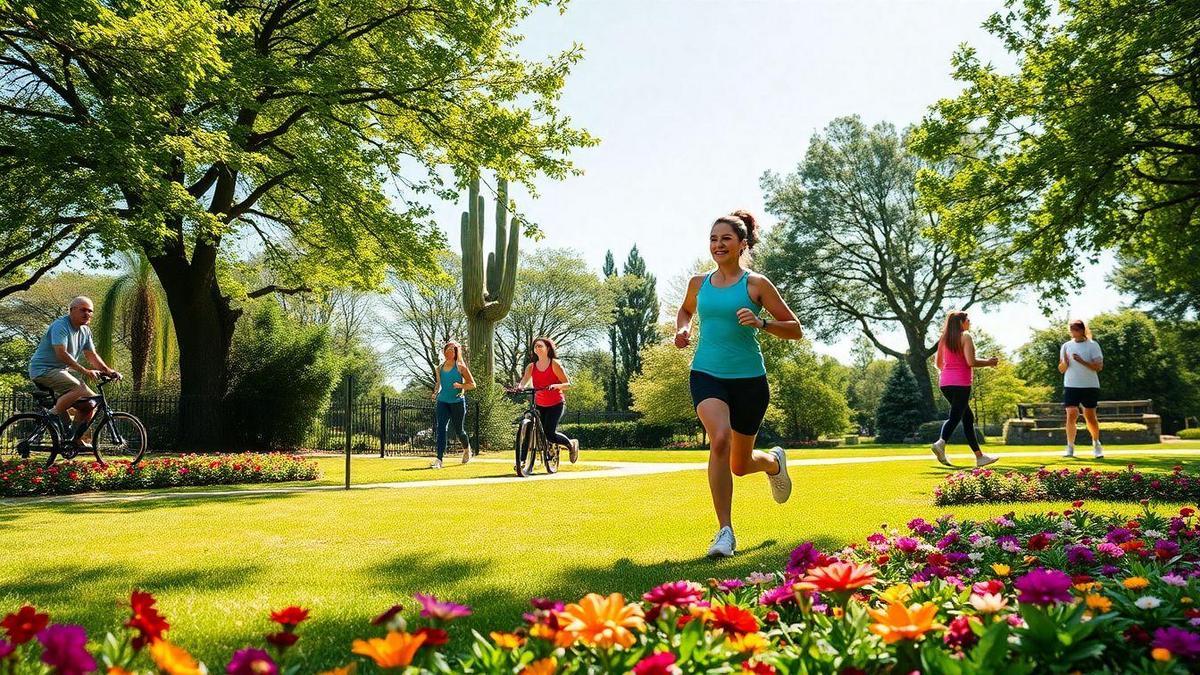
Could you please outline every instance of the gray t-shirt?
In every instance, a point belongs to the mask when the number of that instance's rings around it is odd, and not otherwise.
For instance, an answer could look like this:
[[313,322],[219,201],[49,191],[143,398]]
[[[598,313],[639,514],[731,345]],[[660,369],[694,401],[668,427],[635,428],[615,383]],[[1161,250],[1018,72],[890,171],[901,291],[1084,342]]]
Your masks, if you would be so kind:
[[1100,346],[1094,340],[1088,339],[1081,342],[1070,340],[1063,344],[1060,351],[1060,358],[1064,359],[1068,365],[1064,375],[1064,387],[1075,388],[1099,388],[1099,377],[1097,372],[1074,360],[1073,355],[1077,354],[1085,360],[1093,363],[1098,359],[1102,359],[1103,355]]
[[62,316],[51,323],[32,355],[28,372],[31,379],[38,377],[49,371],[67,369],[67,364],[59,359],[54,349],[54,345],[62,345],[76,361],[80,360],[85,350],[95,350],[90,329],[86,324],[77,328],[71,324],[69,316]]

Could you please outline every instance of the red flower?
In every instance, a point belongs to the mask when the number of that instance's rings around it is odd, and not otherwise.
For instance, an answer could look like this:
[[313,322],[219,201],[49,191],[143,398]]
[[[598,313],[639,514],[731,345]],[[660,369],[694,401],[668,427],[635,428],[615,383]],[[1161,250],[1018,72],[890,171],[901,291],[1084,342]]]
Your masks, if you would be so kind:
[[756,632],[759,627],[756,617],[748,611],[736,605],[727,604],[716,606],[712,612],[712,619],[714,628],[722,629],[731,634],[742,634]]
[[403,610],[403,605],[396,604],[375,618],[371,621],[372,625],[384,625],[388,623],[398,614]]
[[1126,630],[1125,633],[1126,638],[1132,641],[1142,644],[1149,644],[1152,640],[1152,636],[1143,628],[1139,625],[1135,624]]
[[890,560],[890,556],[886,554],[880,554],[876,559],[876,565],[881,567],[887,564]]
[[163,638],[163,633],[169,629],[169,623],[160,615],[155,607],[156,601],[152,594],[134,589],[130,598],[131,616],[125,625],[138,631],[138,635],[133,639],[132,644],[135,650],[139,650],[146,645]]
[[32,605],[25,605],[15,613],[9,614],[0,621],[0,626],[3,626],[13,644],[20,645],[30,641],[49,624],[49,615],[44,613],[38,613]]
[[1048,548],[1050,544],[1050,538],[1044,533],[1037,533],[1030,537],[1027,546],[1028,549],[1032,551],[1039,551]]
[[768,664],[759,662],[753,663],[747,661],[742,664],[742,673],[754,675],[776,675],[777,671],[774,667]]
[[277,632],[279,633],[269,634],[265,636],[267,642],[282,651],[292,646],[298,641],[299,637],[297,634],[290,632]]
[[930,565],[941,567],[945,566],[949,559],[944,554],[936,552],[933,552],[928,555],[926,562]]
[[992,579],[985,582],[978,582],[973,585],[972,590],[974,593],[982,595],[987,594],[1002,594],[1005,589],[1004,583],[1000,580],[996,579]]
[[281,625],[285,631],[290,632],[296,626],[308,618],[309,614],[308,610],[295,606],[288,606],[281,610],[277,611],[271,612],[270,616],[271,620]]
[[1195,509],[1188,507],[1184,507],[1180,509],[1180,515],[1184,517],[1190,517],[1196,513]]
[[449,643],[449,635],[446,630],[439,628],[422,627],[415,631],[413,635],[425,635],[425,640],[421,646],[437,647]]

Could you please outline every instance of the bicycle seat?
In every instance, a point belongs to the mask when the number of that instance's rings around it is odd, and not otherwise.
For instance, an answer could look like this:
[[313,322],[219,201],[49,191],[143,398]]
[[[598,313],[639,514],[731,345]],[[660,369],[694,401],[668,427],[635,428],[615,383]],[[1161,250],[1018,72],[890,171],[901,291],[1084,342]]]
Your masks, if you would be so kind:
[[57,399],[57,397],[52,389],[38,383],[34,382],[36,389],[33,393],[34,400],[40,404],[46,405],[48,407],[53,406]]

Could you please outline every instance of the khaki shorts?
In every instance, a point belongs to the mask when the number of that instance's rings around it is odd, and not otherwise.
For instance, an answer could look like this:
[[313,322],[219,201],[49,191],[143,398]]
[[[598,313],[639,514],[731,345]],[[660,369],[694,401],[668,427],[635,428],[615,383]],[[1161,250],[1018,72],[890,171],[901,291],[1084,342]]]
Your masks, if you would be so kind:
[[[53,390],[55,396],[60,397],[72,390],[81,385],[81,381],[73,375],[66,369],[49,371],[33,379],[33,381],[37,384]],[[87,396],[93,396],[94,394],[89,387]]]

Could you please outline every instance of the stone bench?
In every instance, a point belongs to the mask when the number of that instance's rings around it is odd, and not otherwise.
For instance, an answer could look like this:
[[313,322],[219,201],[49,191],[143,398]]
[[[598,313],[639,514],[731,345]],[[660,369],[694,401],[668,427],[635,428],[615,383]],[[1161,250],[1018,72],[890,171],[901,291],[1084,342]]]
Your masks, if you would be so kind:
[[[1011,445],[1041,445],[1066,444],[1065,414],[1062,403],[1047,402],[1043,403],[1022,403],[1017,405],[1018,417],[1007,421],[1004,426],[1005,443]],[[1136,444],[1160,442],[1161,430],[1161,417],[1153,413],[1151,400],[1134,400],[1130,401],[1099,401],[1097,409],[1097,416],[1101,422],[1123,422],[1141,424],[1147,428],[1143,431],[1102,431],[1102,441],[1106,444]],[[1083,432],[1077,435],[1077,441],[1090,440],[1082,414],[1076,424]]]

